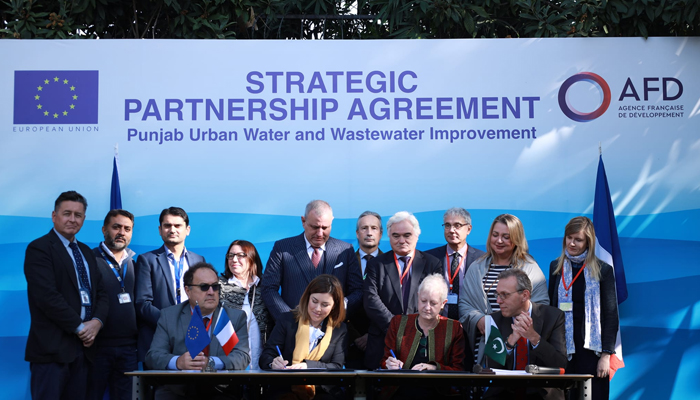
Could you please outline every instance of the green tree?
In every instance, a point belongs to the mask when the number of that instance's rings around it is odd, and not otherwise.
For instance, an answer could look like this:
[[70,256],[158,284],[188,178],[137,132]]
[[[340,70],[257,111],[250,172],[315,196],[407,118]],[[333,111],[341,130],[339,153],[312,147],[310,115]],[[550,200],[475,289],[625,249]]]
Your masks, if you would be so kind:
[[643,36],[690,36],[700,34],[700,0],[408,0],[360,0],[356,1],[330,0],[25,0],[1,0],[0,5],[0,36],[6,38],[136,38],[301,39],[443,38],[565,37],[570,36],[596,37]]

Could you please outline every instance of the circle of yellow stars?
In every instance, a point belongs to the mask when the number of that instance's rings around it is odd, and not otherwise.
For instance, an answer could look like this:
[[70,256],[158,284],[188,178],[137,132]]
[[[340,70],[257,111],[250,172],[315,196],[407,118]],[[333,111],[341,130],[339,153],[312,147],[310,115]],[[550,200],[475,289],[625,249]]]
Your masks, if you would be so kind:
[[[44,109],[43,105],[41,103],[37,103],[37,109],[46,117],[51,117],[51,116],[55,119],[59,118],[59,116],[67,116],[69,112],[66,110],[62,111],[60,114],[56,112],[51,113],[50,111]],[[69,80],[67,79],[60,80],[58,76],[53,77],[55,78],[50,79],[46,79],[43,81],[43,85],[48,85],[52,83],[62,83],[65,85],[69,85]],[[34,97],[35,100],[39,102],[41,101],[41,96],[38,92],[42,92],[44,88],[41,84],[37,87],[37,93]],[[73,93],[71,96],[72,100],[78,100],[78,95]],[[70,92],[75,92],[76,88],[74,85],[69,86]],[[74,110],[76,105],[70,104],[69,106],[70,110]]]

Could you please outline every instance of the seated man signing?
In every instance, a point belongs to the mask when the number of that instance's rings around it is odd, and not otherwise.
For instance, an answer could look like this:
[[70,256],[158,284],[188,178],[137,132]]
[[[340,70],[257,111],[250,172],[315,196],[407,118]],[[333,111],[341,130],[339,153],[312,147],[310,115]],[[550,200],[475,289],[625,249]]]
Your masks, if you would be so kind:
[[[190,267],[185,274],[183,279],[189,302],[174,305],[162,310],[152,344],[146,356],[146,365],[149,369],[164,370],[201,370],[211,358],[217,370],[244,370],[250,362],[246,316],[245,312],[227,307],[221,307],[219,301],[219,292],[220,288],[216,270],[211,264],[201,262]],[[210,345],[193,358],[187,349],[185,343],[185,335],[188,329],[194,308],[199,303],[204,324],[211,338]],[[208,391],[216,392],[214,388],[196,387],[189,385],[166,385],[156,390],[156,399],[189,398],[209,395]],[[220,312],[226,312],[232,324],[238,341],[227,356],[216,336],[212,334]]]
[[[554,307],[530,302],[532,283],[525,272],[520,269],[511,268],[500,273],[497,288],[497,300],[501,310],[491,315],[503,338],[507,352],[505,366],[499,364],[490,358],[487,359],[487,366],[491,368],[523,370],[526,365],[533,364],[544,367],[565,368],[567,364],[565,340],[565,323],[564,312]],[[527,399],[564,399],[563,390],[554,388],[527,388]],[[483,399],[511,399],[514,395],[512,391],[499,387],[490,387],[484,394]]]

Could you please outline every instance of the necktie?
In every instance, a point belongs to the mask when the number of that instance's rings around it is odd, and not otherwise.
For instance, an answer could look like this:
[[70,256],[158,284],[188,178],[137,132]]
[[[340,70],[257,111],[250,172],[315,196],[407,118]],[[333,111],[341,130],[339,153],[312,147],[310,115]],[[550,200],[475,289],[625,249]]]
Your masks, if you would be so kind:
[[365,279],[366,275],[366,269],[369,264],[370,260],[374,258],[375,257],[370,254],[366,254],[363,258],[366,262],[365,261],[365,266],[362,270],[363,280]]
[[[91,293],[91,289],[84,261],[76,243],[72,241],[69,245],[72,251],[75,261],[80,283],[80,287],[85,290],[89,293]],[[92,307],[93,306],[89,305],[84,306],[85,310],[85,316],[84,321],[87,321],[91,320],[91,315]]]
[[515,370],[525,370],[528,363],[528,349],[527,340],[525,337],[521,337],[518,341],[516,345],[516,357]]
[[[210,318],[208,317],[203,317],[202,321],[203,321],[204,326],[208,333],[208,331]],[[205,356],[209,356],[209,345],[208,345],[202,350]]]
[[411,257],[409,256],[403,256],[398,258],[403,262],[403,267],[402,272],[400,277],[401,281],[402,295],[403,304],[404,308],[404,313],[406,313],[408,309],[408,305],[410,293],[411,280],[411,276],[410,271],[406,274],[405,278],[402,279],[401,278],[408,267]]
[[[455,277],[452,281],[452,293],[459,293],[460,282],[460,278],[458,273],[456,274],[460,264],[460,260],[461,256],[459,252],[453,252],[450,270],[450,278]],[[448,318],[455,319],[459,319],[458,310],[458,304],[448,304]]]
[[321,258],[321,248],[317,247],[314,247],[314,252],[313,252],[311,260],[314,267],[315,268],[317,268],[320,262]]

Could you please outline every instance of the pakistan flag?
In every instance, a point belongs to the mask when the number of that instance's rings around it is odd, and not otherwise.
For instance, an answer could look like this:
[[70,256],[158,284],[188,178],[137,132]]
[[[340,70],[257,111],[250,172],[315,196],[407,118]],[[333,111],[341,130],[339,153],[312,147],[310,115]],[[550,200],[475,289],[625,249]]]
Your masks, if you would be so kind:
[[500,331],[491,316],[486,316],[485,333],[486,338],[485,355],[489,357],[501,365],[505,365],[507,352]]

